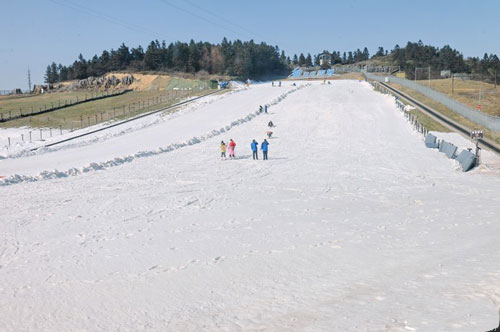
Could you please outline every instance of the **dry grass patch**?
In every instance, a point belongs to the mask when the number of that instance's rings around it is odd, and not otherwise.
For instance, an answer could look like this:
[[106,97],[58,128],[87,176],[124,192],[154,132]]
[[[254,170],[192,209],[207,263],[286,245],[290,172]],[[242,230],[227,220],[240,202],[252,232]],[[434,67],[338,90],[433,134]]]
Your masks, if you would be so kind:
[[419,101],[430,107],[449,118],[471,129],[479,129],[483,130],[486,137],[494,141],[498,144],[500,144],[500,133],[492,131],[471,121],[468,119],[454,112],[443,105],[413,90],[392,82],[388,84],[414,98]]
[[[430,80],[430,87],[433,89],[443,93],[452,98],[476,110],[479,102],[479,91],[482,90],[481,97],[482,112],[495,116],[500,116],[500,85],[495,88],[494,84],[470,80],[463,80],[459,78],[454,78],[454,93],[452,93],[452,78],[447,79]],[[416,81],[422,85],[429,86],[429,80]]]

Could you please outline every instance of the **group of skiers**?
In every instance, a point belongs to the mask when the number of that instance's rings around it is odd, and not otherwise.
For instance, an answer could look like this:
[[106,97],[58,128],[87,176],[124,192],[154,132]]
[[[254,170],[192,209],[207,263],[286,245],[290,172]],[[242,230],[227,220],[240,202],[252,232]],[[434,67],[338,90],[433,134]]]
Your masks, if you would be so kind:
[[[272,81],[272,87],[276,86],[275,85],[274,81]],[[279,81],[278,84],[279,87],[281,87],[281,81]]]
[[[228,144],[221,140],[220,148],[221,152],[221,159],[226,159],[226,151],[227,151],[230,159],[235,159],[235,151],[236,143],[231,138]],[[260,144],[263,156],[263,160],[268,160],[269,143],[266,138],[261,144]],[[253,139],[250,145],[253,155],[253,160],[258,160],[258,147],[259,143],[254,139]],[[274,123],[269,120],[268,125],[269,129],[274,127]],[[272,131],[268,130],[267,133],[268,138],[271,138],[272,134]],[[267,110],[267,104],[266,106],[266,112]]]
[[221,153],[221,159],[224,158],[225,160],[226,156],[226,149],[228,152],[230,160],[235,158],[234,152],[236,145],[236,144],[231,138],[230,141],[227,147],[224,141],[221,141],[221,147],[220,145]]
[[[236,144],[231,138],[228,144],[227,144],[223,141],[221,141],[220,150],[221,148],[221,159],[226,159],[226,151],[227,151],[230,159],[235,159],[235,150]],[[250,145],[253,153],[253,158],[254,160],[258,160],[258,147],[259,143],[254,139],[253,139]],[[264,140],[261,144],[261,149],[263,154],[263,158],[264,160],[268,160],[268,149],[269,143],[265,138]]]
[[[261,148],[263,155],[263,160],[268,160],[268,149],[269,143],[265,138],[264,140],[261,144]],[[253,154],[253,158],[254,160],[258,160],[258,146],[259,144],[254,138],[251,143],[251,147]]]

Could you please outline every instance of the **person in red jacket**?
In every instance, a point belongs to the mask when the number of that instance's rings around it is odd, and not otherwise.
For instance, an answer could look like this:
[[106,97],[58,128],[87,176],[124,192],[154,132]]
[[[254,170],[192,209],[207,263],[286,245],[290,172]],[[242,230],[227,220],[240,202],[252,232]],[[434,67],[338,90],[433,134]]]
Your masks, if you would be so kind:
[[230,141],[228,145],[228,151],[230,159],[234,159],[235,157],[234,152],[236,144],[231,138]]

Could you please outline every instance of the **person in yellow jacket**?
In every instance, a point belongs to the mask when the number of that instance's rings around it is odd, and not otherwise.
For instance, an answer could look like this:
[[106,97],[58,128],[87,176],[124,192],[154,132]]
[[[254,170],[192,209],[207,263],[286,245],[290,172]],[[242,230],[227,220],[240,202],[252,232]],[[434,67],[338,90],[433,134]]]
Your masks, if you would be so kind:
[[226,159],[226,145],[224,141],[221,141],[220,150],[221,148],[221,160],[222,158]]

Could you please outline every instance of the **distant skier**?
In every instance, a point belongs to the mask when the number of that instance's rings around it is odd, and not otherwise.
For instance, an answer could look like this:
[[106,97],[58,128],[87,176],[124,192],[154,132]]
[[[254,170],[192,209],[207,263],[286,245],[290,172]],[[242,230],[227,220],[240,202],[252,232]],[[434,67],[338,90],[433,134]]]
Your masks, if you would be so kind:
[[259,113],[262,113],[263,109],[262,105],[259,105]]
[[230,159],[235,159],[235,155],[234,152],[236,144],[231,138],[228,146],[228,151]]
[[254,160],[258,160],[258,142],[254,141],[256,140],[254,138],[251,143],[251,147],[253,154],[253,158]]
[[226,159],[226,145],[224,141],[221,141],[220,150],[221,148],[221,160],[222,158]]
[[268,138],[271,138],[273,133],[272,131],[267,131],[266,134]]
[[281,81],[279,81],[279,87],[281,87]]
[[274,87],[274,81],[272,81],[272,87]]
[[267,114],[268,112],[267,113],[268,109],[268,105],[266,104],[264,108],[265,113]]
[[272,121],[269,121],[268,126],[269,127],[271,128],[275,126],[274,125]]
[[265,138],[264,140],[261,144],[261,149],[263,153],[263,160],[268,160],[268,146],[269,144],[267,140]]

